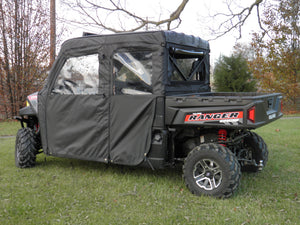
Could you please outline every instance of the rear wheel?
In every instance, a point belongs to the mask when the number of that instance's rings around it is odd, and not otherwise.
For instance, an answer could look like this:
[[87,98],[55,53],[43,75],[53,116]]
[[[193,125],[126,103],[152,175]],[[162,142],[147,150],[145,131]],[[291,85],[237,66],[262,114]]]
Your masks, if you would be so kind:
[[253,160],[255,161],[254,165],[243,165],[242,168],[243,171],[252,172],[256,172],[261,170],[265,167],[268,160],[268,151],[267,146],[263,139],[257,134],[253,132],[250,132],[249,136],[247,136],[244,140],[244,145],[245,147],[248,151],[249,160]]
[[27,168],[35,166],[35,165],[37,150],[36,136],[33,130],[29,128],[23,128],[18,131],[16,139],[15,152],[15,163],[17,167],[23,168]]
[[231,196],[237,189],[239,185],[241,174],[240,165],[237,160],[236,156],[227,148],[223,146],[216,144],[210,143],[212,144],[203,144],[194,148],[188,155],[185,160],[183,168],[183,176],[186,184],[188,188],[193,194],[200,195],[208,195],[216,197],[226,198]]

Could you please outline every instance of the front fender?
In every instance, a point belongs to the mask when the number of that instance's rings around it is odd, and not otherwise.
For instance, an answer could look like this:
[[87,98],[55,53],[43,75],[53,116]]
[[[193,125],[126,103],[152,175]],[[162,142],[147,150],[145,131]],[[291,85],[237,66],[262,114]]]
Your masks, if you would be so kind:
[[28,107],[21,108],[19,112],[20,114],[20,116],[37,116],[37,114],[33,108],[31,107],[33,106],[26,106]]

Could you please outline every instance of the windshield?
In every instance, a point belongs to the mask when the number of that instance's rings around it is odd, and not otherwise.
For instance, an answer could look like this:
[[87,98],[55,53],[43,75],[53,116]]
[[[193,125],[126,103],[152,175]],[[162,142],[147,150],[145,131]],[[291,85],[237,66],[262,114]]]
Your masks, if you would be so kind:
[[169,53],[170,53],[169,57],[171,68],[171,73],[170,75],[171,81],[205,81],[206,74],[205,63],[208,53],[197,51],[192,51],[174,48],[170,48]]

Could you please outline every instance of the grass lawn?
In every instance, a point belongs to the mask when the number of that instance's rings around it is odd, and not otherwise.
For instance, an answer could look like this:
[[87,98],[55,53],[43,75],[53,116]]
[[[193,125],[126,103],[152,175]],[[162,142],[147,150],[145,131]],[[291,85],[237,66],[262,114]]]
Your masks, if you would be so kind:
[[21,127],[20,122],[19,122],[15,120],[7,120],[9,121],[1,122],[0,120],[0,137],[3,136],[12,136],[17,134],[18,129],[22,128]]
[[[168,224],[300,224],[300,119],[288,119],[277,121],[256,131],[268,143],[269,155],[269,161],[263,172],[256,174],[247,173],[243,174],[239,191],[232,198],[224,200],[215,199],[210,197],[198,197],[191,194],[186,188],[182,178],[181,171],[171,169],[155,171],[148,169],[116,166],[84,161],[49,157],[42,154],[38,155],[36,167],[29,169],[17,169],[14,164],[14,138],[0,138],[0,224],[24,225],[29,224]],[[12,135],[17,126],[13,123],[9,125],[0,123],[0,136],[7,135]],[[10,130],[8,133],[2,130]]]

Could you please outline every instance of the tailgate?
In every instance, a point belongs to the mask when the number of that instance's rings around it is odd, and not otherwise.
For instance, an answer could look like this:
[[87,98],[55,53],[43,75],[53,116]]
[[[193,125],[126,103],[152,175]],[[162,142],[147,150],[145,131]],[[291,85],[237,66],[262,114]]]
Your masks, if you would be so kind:
[[266,95],[262,96],[259,98],[254,100],[253,104],[248,105],[244,110],[247,116],[246,115],[245,121],[245,125],[252,127],[258,127],[264,125],[282,117],[283,115],[281,111],[282,107],[282,98],[281,94],[269,94],[271,95]]
[[269,123],[279,118],[283,115],[281,111],[281,105],[282,95],[277,93],[273,94],[245,93],[209,93],[205,94],[200,94],[196,96],[168,96],[166,99],[166,125],[180,125],[215,126],[228,126],[246,128],[251,129],[259,127]]

